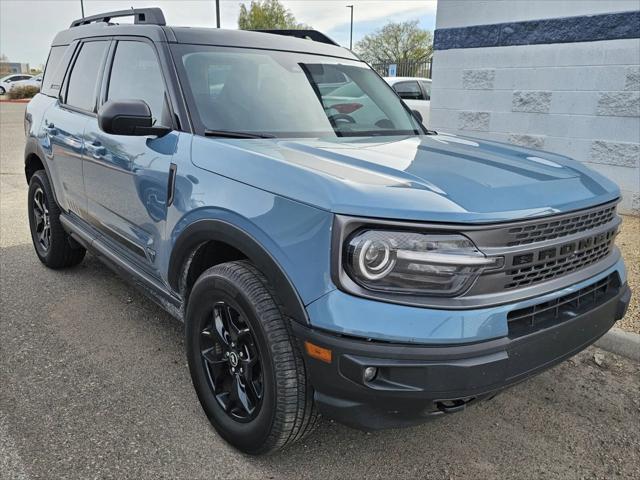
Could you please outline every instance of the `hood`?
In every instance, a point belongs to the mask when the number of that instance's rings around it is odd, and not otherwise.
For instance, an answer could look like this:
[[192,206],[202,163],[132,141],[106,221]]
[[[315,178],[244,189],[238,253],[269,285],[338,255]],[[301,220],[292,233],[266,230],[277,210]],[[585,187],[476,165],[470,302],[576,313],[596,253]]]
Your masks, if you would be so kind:
[[618,186],[576,161],[558,155],[504,144],[444,134],[416,137],[378,137],[362,139],[341,138],[309,140],[262,139],[238,140],[193,137],[192,158],[197,166],[274,193],[336,213],[367,217],[423,221],[480,222],[505,221],[571,211],[607,202],[619,196]]

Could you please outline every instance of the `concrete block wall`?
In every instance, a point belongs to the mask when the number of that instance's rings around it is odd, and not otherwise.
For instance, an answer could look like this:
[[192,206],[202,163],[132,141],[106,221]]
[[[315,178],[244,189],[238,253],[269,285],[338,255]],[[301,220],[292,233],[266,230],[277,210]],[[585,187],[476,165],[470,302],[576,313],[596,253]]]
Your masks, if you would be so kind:
[[[434,53],[430,127],[436,130],[512,143],[563,154],[581,161],[618,183],[624,195],[620,208],[623,213],[640,213],[640,38],[620,38],[597,41],[437,49]],[[441,0],[438,5],[437,28],[440,28],[441,9],[448,29],[453,18],[448,10],[448,3],[461,13],[458,0]],[[534,2],[530,15],[541,15],[545,6],[554,3],[557,9],[561,3],[564,12],[579,2]],[[476,6],[487,2],[462,2],[468,5],[464,14],[473,19]],[[505,8],[501,8],[499,21],[506,20]],[[457,20],[463,25],[470,25],[464,17]],[[490,2],[513,4],[522,2]],[[485,10],[483,19],[489,20]]]

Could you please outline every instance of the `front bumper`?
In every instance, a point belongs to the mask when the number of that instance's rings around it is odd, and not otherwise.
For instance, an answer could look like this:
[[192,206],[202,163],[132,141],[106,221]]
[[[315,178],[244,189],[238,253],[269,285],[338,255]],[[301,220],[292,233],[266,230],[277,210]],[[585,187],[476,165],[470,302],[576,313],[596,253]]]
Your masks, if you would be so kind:
[[[624,316],[632,293],[625,282],[616,295],[587,312],[543,329],[515,338],[507,336],[487,341],[457,345],[417,345],[369,341],[333,334],[295,324],[294,329],[303,353],[305,340],[332,351],[332,360],[329,364],[306,356],[307,369],[315,392],[315,403],[323,414],[350,426],[365,429],[377,429],[413,425],[431,417],[463,409],[469,403],[495,395],[499,391],[554,365],[586,348],[609,330],[616,321]],[[367,366],[377,367],[378,373],[371,382],[364,381],[363,372]]]

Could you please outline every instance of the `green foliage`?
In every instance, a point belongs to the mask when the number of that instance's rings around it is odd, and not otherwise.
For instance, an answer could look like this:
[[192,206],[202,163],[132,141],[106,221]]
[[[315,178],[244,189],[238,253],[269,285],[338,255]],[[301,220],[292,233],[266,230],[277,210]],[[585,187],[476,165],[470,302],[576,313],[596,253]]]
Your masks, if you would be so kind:
[[362,59],[370,63],[400,62],[426,62],[431,55],[433,50],[432,33],[418,27],[418,20],[400,23],[389,23],[382,28],[367,36],[355,44],[355,50]]
[[8,91],[8,97],[11,99],[22,99],[31,98],[35,96],[39,92],[39,88],[36,86],[16,86]]
[[306,26],[297,22],[293,14],[288,10],[277,0],[252,0],[248,10],[244,3],[240,7],[240,11],[238,19],[238,28],[244,30],[271,29],[297,29],[306,28]]
[[[10,68],[6,65],[2,65],[1,67],[0,65],[0,76],[4,76],[9,74],[12,73]],[[9,61],[8,57],[4,54],[0,53],[0,62],[4,63]]]

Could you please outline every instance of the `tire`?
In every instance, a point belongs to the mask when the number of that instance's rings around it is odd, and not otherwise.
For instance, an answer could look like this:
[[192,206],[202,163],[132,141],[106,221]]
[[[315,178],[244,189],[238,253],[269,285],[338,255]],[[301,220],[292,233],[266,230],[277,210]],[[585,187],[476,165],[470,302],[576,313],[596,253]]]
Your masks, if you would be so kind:
[[[313,402],[313,393],[307,377],[304,361],[289,325],[290,320],[284,316],[277,297],[270,289],[264,276],[249,261],[235,261],[215,266],[204,272],[195,283],[190,296],[185,320],[187,356],[192,379],[199,400],[212,425],[227,442],[245,453],[257,455],[273,452],[301,439],[313,430],[319,417]],[[245,333],[233,342],[232,331]],[[245,364],[244,373],[240,374],[237,369]],[[236,370],[233,374],[234,354],[236,362]],[[230,381],[229,391],[239,394],[225,393]],[[257,357],[256,363],[247,367]],[[231,328],[225,327],[225,319]]]
[[80,263],[84,258],[86,251],[83,247],[69,237],[63,228],[59,218],[61,212],[55,200],[51,186],[44,170],[39,170],[33,174],[29,182],[28,199],[28,214],[32,241],[38,257],[43,264],[52,269],[59,269],[74,266]]
[[0,95],[5,95],[6,93],[6,91],[4,87],[0,87]]

